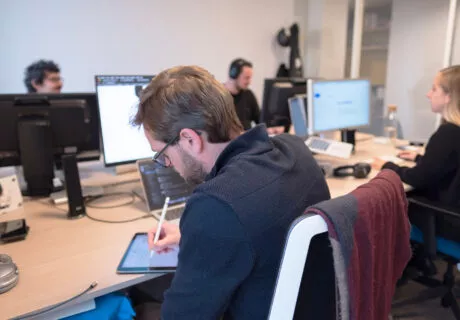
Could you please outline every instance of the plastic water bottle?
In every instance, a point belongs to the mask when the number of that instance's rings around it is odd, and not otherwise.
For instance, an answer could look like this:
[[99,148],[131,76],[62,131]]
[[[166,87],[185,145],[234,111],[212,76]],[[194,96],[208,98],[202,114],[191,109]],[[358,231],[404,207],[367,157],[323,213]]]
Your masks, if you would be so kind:
[[388,139],[388,143],[395,144],[398,137],[398,123],[396,113],[397,109],[397,105],[389,105],[387,115],[384,120],[384,136]]

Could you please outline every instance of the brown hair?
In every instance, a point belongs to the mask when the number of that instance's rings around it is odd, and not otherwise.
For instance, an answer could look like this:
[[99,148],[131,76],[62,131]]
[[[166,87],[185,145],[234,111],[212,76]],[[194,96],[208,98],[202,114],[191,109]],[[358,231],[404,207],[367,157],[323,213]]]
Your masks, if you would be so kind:
[[142,125],[151,132],[156,140],[167,142],[179,134],[182,129],[187,128],[207,132],[209,142],[214,143],[227,142],[244,130],[237,116],[232,96],[227,89],[206,70],[197,66],[178,66],[166,70],[154,77],[148,86],[142,91],[137,112],[131,123],[138,126]]
[[460,126],[460,65],[456,65],[441,70],[440,85],[444,92],[450,96],[450,103],[446,107],[443,113],[443,117],[445,121],[453,123]]

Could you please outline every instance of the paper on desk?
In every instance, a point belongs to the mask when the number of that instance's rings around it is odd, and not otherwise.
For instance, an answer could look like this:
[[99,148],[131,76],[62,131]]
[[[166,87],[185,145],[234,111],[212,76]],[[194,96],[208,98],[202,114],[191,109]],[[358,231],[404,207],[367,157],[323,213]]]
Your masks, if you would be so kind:
[[397,147],[399,149],[405,151],[417,151],[421,148],[420,147],[408,145],[406,145]]
[[403,161],[402,159],[395,156],[385,155],[383,156],[381,156],[377,157],[387,162],[392,162],[398,164],[398,163],[402,163]]
[[[379,156],[375,157],[378,158],[386,162],[392,162],[396,164],[399,164],[403,162],[403,160],[395,156],[385,155],[383,156]],[[374,160],[375,159],[366,159],[368,160],[364,160],[363,162],[371,164]]]

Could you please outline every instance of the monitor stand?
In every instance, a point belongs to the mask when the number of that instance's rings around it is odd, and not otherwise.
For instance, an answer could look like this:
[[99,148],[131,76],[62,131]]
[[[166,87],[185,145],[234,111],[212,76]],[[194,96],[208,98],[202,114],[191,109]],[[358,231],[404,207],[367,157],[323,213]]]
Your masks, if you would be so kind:
[[[14,168],[16,176],[17,176],[19,185],[23,196],[34,196],[36,195],[31,194],[27,187],[29,187],[28,186],[24,177],[23,171],[23,167],[21,166],[15,166]],[[54,193],[62,192],[65,188],[64,189],[63,179],[59,178],[60,174],[59,175],[59,171],[55,171],[55,176],[52,180],[52,191],[50,195]]]
[[345,130],[341,130],[341,141],[344,142],[349,143],[353,145],[353,153],[355,152],[356,140],[355,138],[356,130],[355,130],[343,129]]

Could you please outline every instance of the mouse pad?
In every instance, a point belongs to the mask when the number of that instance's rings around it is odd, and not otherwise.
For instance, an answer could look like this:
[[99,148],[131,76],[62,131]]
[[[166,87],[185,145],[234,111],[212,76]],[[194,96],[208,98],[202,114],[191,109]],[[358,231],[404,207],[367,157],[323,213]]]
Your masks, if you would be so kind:
[[117,273],[124,274],[153,273],[158,273],[175,272],[177,266],[179,249],[176,247],[171,251],[167,253],[155,253],[151,257],[148,247],[147,233],[136,233],[130,243],[117,269]]

